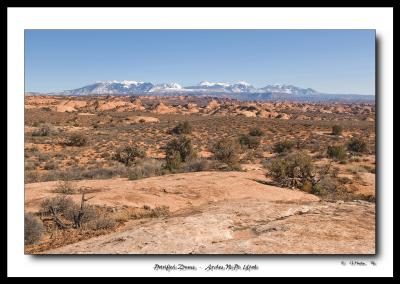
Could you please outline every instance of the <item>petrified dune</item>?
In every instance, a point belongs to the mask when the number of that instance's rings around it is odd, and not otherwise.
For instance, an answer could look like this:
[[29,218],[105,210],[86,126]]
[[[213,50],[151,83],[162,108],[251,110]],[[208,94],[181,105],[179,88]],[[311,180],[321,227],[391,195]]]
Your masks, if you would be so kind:
[[164,114],[173,113],[177,111],[171,107],[165,105],[165,104],[161,102],[156,105],[156,107],[151,111],[158,114]]
[[[167,205],[172,215],[164,218],[143,220],[127,225],[124,231],[90,239],[45,252],[60,254],[91,253],[171,254],[204,253],[240,254],[309,254],[313,253],[328,254],[358,253],[373,254],[375,250],[375,205],[367,202],[345,202],[335,203],[321,202],[318,197],[298,191],[271,186],[263,183],[264,175],[261,169],[247,172],[202,172],[178,174],[132,181],[123,179],[76,181],[75,186],[86,186],[99,189],[90,200],[91,204],[140,207],[144,205],[152,207]],[[57,182],[26,184],[25,195],[25,207],[27,211],[36,211],[43,197],[54,195],[53,190]],[[77,200],[81,197],[77,194],[72,197]]]
[[351,254],[355,253],[370,254],[375,253],[374,240],[374,205],[354,202],[340,204],[315,202],[307,204],[295,203],[284,203],[269,201],[261,201],[251,198],[244,200],[233,200],[229,202],[220,202],[208,204],[198,207],[194,211],[178,212],[172,217],[150,221],[139,226],[133,226],[125,231],[91,239],[46,252],[52,254],[110,254],[259,254]]

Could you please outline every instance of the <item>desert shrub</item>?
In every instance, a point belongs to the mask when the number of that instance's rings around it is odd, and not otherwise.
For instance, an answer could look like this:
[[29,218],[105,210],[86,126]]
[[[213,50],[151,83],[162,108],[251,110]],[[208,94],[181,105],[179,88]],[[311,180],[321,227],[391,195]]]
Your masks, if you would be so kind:
[[277,158],[273,159],[268,165],[269,175],[277,182],[281,185],[284,186],[302,188],[305,184],[309,182],[313,183],[314,172],[314,168],[311,157],[304,153],[295,153],[283,158]]
[[238,141],[242,148],[246,148],[249,146],[247,146],[249,143],[249,135],[248,135],[243,134],[239,136]]
[[163,174],[164,174],[163,165],[164,164],[160,161],[155,159],[150,159],[142,161],[140,163],[133,167],[128,170],[128,179],[133,180],[154,176],[159,176]]
[[133,219],[152,218],[157,218],[167,216],[170,214],[169,207],[164,205],[162,206],[158,206],[154,208],[149,207],[151,206],[145,205],[144,205],[142,211],[137,212],[130,214],[129,218]]
[[367,165],[363,165],[364,168],[370,173],[376,173],[376,171],[375,167],[374,167]]
[[212,150],[214,154],[216,159],[224,163],[229,164],[234,164],[238,162],[239,145],[234,140],[226,138],[219,140],[214,146]]
[[367,152],[367,145],[365,141],[363,139],[359,138],[353,137],[347,145],[348,150],[354,152],[359,153],[363,153]]
[[111,168],[92,168],[86,169],[82,167],[74,167],[66,171],[56,170],[48,172],[43,172],[40,176],[36,172],[32,172],[37,175],[36,179],[33,177],[26,177],[25,183],[33,182],[38,181],[46,181],[69,180],[96,179],[106,179],[111,178],[117,176],[122,176],[127,174],[127,168],[123,165],[118,163],[117,165]]
[[184,164],[184,171],[187,172],[191,172],[206,171],[210,169],[211,167],[210,163],[208,160],[200,158],[196,158],[198,159],[194,159]]
[[174,134],[190,134],[192,132],[192,128],[191,124],[187,121],[182,122],[178,123],[178,125],[173,128],[171,132]]
[[52,170],[56,169],[57,165],[54,161],[48,161],[50,162],[46,162],[44,166],[44,169],[47,170]]
[[43,126],[37,130],[33,132],[32,131],[32,136],[46,136],[50,135],[50,130],[49,126],[45,125],[46,126]]
[[334,192],[336,188],[336,185],[334,181],[331,177],[327,176],[323,176],[320,180],[313,185],[312,192],[314,194],[322,196],[326,195],[326,194]]
[[349,172],[353,174],[364,173],[370,172],[363,166],[359,165],[355,165],[355,166],[350,167],[346,170]]
[[25,170],[24,175],[24,181],[25,185],[27,183],[31,183],[38,182],[39,180],[39,175],[35,170],[31,171],[29,171]]
[[334,125],[332,128],[332,133],[333,135],[337,135],[337,136],[342,134],[343,130],[343,127],[340,125]]
[[159,217],[168,216],[169,214],[169,207],[164,205],[165,206],[158,206],[152,209],[149,215],[149,217],[157,218]]
[[70,197],[62,196],[59,196],[61,195],[53,197],[44,199],[41,204],[41,211],[42,213],[47,214],[51,212],[51,208],[52,208],[58,213],[64,213],[73,208],[75,204],[71,198]]
[[323,196],[327,195],[327,191],[326,190],[321,184],[317,183],[312,187],[312,191],[311,192],[316,195]]
[[[85,205],[83,209],[83,213],[81,221],[81,228],[94,230],[109,229],[114,228],[117,224],[116,220],[107,214],[102,214],[98,212],[94,206],[90,205]],[[73,223],[80,210],[80,206],[76,205],[65,213],[65,218]]]
[[176,156],[176,152],[179,152],[180,158],[182,162],[185,162],[190,160],[191,159],[196,157],[196,153],[192,145],[191,139],[185,136],[181,136],[181,137],[171,140],[166,146],[166,158],[167,160],[174,156],[175,158]]
[[128,145],[121,148],[117,149],[113,156],[113,159],[124,164],[126,166],[128,166],[135,162],[139,159],[146,157],[146,153],[143,149],[136,145]]
[[313,191],[313,186],[312,182],[308,181],[305,181],[303,184],[301,189],[306,192],[308,193],[312,193]]
[[329,157],[336,160],[341,161],[345,160],[347,156],[346,150],[344,146],[340,145],[329,145],[327,149],[327,153],[328,157]]
[[117,168],[94,168],[83,170],[82,171],[76,170],[73,172],[69,172],[70,179],[75,179],[73,180],[82,179],[106,179],[126,173],[124,168],[115,167]]
[[32,244],[39,240],[41,237],[44,231],[43,223],[36,218],[32,213],[26,213],[24,217],[24,240],[25,244]]
[[130,212],[126,210],[122,210],[124,211],[119,211],[113,214],[112,213],[112,218],[118,223],[123,223],[129,220],[130,218]]
[[216,163],[214,164],[214,168],[219,171],[242,171],[242,168],[239,162],[237,161],[233,163],[224,163],[226,162]]
[[25,171],[31,171],[36,169],[37,168],[37,164],[35,162],[31,162],[25,161],[24,166]]
[[113,219],[106,216],[101,216],[93,221],[87,226],[90,228],[96,230],[111,229],[117,226],[117,222]]
[[347,177],[340,177],[339,179],[338,177],[338,182],[341,184],[351,184],[353,182],[351,178]]
[[245,135],[241,135],[239,138],[239,144],[241,145],[242,149],[246,148],[251,149],[256,149],[259,147],[260,143],[260,138],[257,136]]
[[71,146],[76,146],[80,147],[86,145],[87,143],[87,139],[84,135],[76,133],[75,134],[71,134],[68,138],[66,145]]
[[330,175],[335,178],[337,178],[339,174],[340,170],[338,167],[333,167],[330,171]]
[[[99,214],[96,208],[92,205],[84,204],[82,211],[83,214],[81,218],[81,224],[84,225],[88,223],[96,220],[99,218]],[[81,210],[81,208],[80,204],[76,203],[75,203],[62,212],[65,219],[71,222],[74,222],[76,217]]]
[[171,151],[173,152],[169,152],[166,156],[166,164],[165,166],[167,170],[173,171],[178,169],[181,167],[182,161],[181,157],[180,152],[176,151]]
[[278,142],[273,145],[273,151],[280,154],[290,152],[293,147],[296,144],[292,141],[288,140],[286,140]]
[[46,153],[39,153],[37,157],[39,162],[43,162],[48,161],[51,157],[51,155]]
[[261,141],[259,137],[255,136],[249,136],[248,143],[248,148],[251,149],[257,149],[259,146]]
[[76,189],[70,181],[60,181],[57,185],[53,192],[61,194],[67,194],[65,195],[74,194],[76,191]]
[[249,135],[252,136],[263,136],[264,134],[264,133],[261,129],[257,128],[252,128],[251,130],[250,128]]

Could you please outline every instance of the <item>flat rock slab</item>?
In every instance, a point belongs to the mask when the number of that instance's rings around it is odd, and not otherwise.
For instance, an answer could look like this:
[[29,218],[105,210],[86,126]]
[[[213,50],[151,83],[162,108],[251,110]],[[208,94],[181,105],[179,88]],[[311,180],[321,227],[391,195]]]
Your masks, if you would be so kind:
[[[155,177],[138,180],[117,179],[99,180],[86,180],[71,182],[75,188],[88,187],[96,191],[88,196],[94,196],[89,203],[94,204],[112,206],[124,206],[141,207],[146,204],[151,207],[162,206],[168,206],[171,212],[189,207],[202,205],[210,201],[215,202],[223,200],[231,200],[252,197],[259,200],[271,201],[275,200],[298,201],[316,201],[320,199],[316,196],[302,192],[263,184],[257,181],[266,179],[262,172],[194,172],[190,173],[175,174]],[[41,201],[47,197],[55,196],[54,190],[60,182],[47,182],[25,184],[25,208],[26,212],[39,210]],[[80,199],[80,194],[69,195],[78,202]]]
[[[323,202],[316,196],[299,191],[267,185],[262,182],[265,178],[261,170],[250,172],[200,172],[169,175],[132,181],[126,179],[88,180],[74,182],[74,186],[97,189],[89,203],[112,206],[154,207],[166,205],[170,208],[171,216],[154,219],[143,219],[141,223],[135,222],[125,227],[124,231],[93,238],[42,253],[51,254],[375,254],[375,204],[366,202],[339,202],[335,203]],[[43,198],[55,195],[54,190],[58,182],[45,182],[25,185],[25,206],[27,211],[37,211]],[[81,195],[76,194],[71,196],[78,201]]]
[[94,238],[46,252],[50,254],[375,254],[375,205],[355,202],[337,203],[313,202],[306,204],[273,202],[250,199],[245,199],[240,201],[223,201],[201,206],[190,212],[178,212],[173,216],[162,219],[155,219],[144,224],[130,228],[122,232]]

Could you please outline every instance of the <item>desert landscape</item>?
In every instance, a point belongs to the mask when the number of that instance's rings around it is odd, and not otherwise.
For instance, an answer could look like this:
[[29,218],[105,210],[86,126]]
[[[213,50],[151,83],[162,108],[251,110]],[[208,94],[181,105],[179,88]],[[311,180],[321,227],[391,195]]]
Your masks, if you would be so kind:
[[180,95],[158,96],[103,95],[67,96],[25,94],[25,254],[375,254],[375,139],[375,104],[371,102],[331,102],[243,101],[221,97]]

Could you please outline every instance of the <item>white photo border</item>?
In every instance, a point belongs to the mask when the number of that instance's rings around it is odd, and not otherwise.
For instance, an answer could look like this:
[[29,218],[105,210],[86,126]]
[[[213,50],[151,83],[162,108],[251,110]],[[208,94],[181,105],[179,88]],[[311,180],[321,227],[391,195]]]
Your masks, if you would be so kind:
[[[7,53],[8,64],[7,77],[7,137],[8,141],[7,158],[7,239],[7,256],[8,276],[233,276],[324,276],[393,276],[393,8],[8,8]],[[24,29],[375,29],[378,41],[377,68],[377,113],[379,117],[376,131],[379,136],[377,166],[379,173],[377,207],[379,211],[376,227],[378,231],[377,255],[373,256],[224,256],[217,255],[195,256],[36,256],[24,255],[24,232],[23,228],[24,196],[24,66]],[[202,270],[181,272],[177,271],[154,271],[152,267],[156,264],[177,264],[194,265],[203,267],[209,264],[258,264],[259,270],[251,272],[241,271],[232,272],[220,271],[209,272]],[[375,261],[376,266],[360,266],[342,265],[341,260]]]

